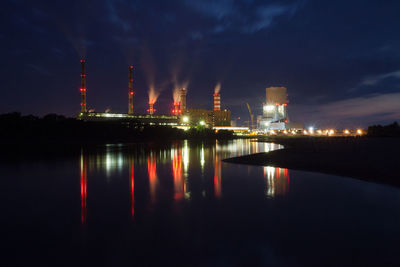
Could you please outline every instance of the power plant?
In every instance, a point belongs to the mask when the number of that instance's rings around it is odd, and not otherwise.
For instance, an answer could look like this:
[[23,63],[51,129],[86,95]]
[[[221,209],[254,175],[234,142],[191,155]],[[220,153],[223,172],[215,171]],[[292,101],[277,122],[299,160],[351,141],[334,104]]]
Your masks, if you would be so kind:
[[[128,113],[95,112],[87,107],[86,66],[86,60],[81,58],[80,110],[77,118],[86,121],[116,121],[126,123],[130,125],[162,125],[187,129],[192,126],[200,126],[214,129],[215,131],[224,130],[247,133],[251,130],[253,134],[314,134],[334,136],[336,132],[332,129],[323,131],[310,126],[307,132],[301,123],[294,123],[290,121],[288,111],[288,96],[286,87],[270,87],[266,88],[266,97],[263,106],[263,112],[261,116],[257,116],[257,127],[254,121],[255,117],[251,110],[250,105],[246,103],[250,116],[249,127],[231,127],[231,112],[226,109],[221,109],[221,96],[220,92],[221,86],[219,83],[215,87],[212,100],[213,105],[212,109],[207,109],[193,108],[187,105],[187,88],[175,88],[173,96],[171,115],[167,114],[155,114],[156,110],[154,106],[157,100],[158,94],[154,89],[154,87],[150,87],[147,114],[139,114],[134,111],[134,66],[130,65],[128,68]],[[354,134],[361,135],[362,131],[358,129],[357,132],[346,130],[341,133],[336,134],[349,135]]]
[[296,123],[290,123],[287,108],[288,101],[287,88],[285,87],[267,87],[266,90],[266,101],[263,105],[263,114],[260,120],[259,124],[259,128],[264,131],[273,130],[282,130],[293,129],[297,128],[301,129],[303,125]]
[[131,66],[129,66],[129,81],[128,85],[129,91],[128,99],[129,99],[128,109],[128,113],[129,115],[133,115],[133,94],[134,96],[133,87],[133,72],[134,68],[131,64]]
[[220,96],[219,92],[216,92],[213,94],[214,98],[214,111],[219,111],[220,109]]
[[181,88],[178,93],[178,99],[174,99],[173,104],[172,115],[168,115],[164,114],[160,115],[155,114],[156,110],[154,107],[158,94],[154,95],[154,90],[149,90],[149,98],[147,114],[135,114],[133,108],[133,101],[134,93],[133,89],[134,85],[134,66],[130,65],[128,69],[128,113],[92,112],[92,110],[87,111],[86,94],[86,81],[85,66],[86,62],[83,58],[81,61],[81,86],[80,90],[81,94],[81,107],[78,119],[89,121],[108,121],[113,120],[124,121],[142,125],[158,125],[181,126],[194,126],[198,125],[207,127],[230,126],[230,119],[231,113],[227,110],[221,110],[220,97],[219,92],[215,92],[213,96],[214,103],[213,110],[187,108],[187,92],[186,88]]
[[184,111],[182,112],[186,111],[186,95],[187,93],[185,88],[181,88],[180,93],[180,101],[181,111]]
[[187,123],[194,125],[205,125],[211,127],[220,127],[222,126],[227,127],[231,127],[231,112],[228,110],[221,110],[220,95],[219,91],[220,89],[220,84],[218,84],[214,92],[213,97],[213,101],[214,105],[212,110],[201,109],[191,108],[186,108],[186,90],[181,88],[181,101],[184,101],[185,105],[185,109],[182,110],[182,119],[182,123],[185,123],[184,120],[188,120]]
[[85,113],[87,112],[86,101],[86,82],[85,65],[86,61],[82,59],[80,62],[81,62],[81,85],[80,89],[81,95],[81,104],[80,102],[81,108],[81,113]]

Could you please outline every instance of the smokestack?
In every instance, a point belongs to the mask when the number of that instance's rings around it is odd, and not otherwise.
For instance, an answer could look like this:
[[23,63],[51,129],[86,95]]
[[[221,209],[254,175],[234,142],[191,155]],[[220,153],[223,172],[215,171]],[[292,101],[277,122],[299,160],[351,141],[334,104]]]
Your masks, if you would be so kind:
[[180,93],[180,104],[181,112],[185,112],[186,110],[186,90],[185,88],[181,88]]
[[79,62],[81,62],[81,86],[80,90],[81,94],[81,104],[80,102],[81,108],[81,113],[85,113],[87,112],[86,101],[86,82],[85,65],[85,60],[83,59]]
[[128,114],[132,115],[133,113],[133,80],[133,72],[134,68],[131,64],[131,66],[129,66],[129,83],[128,85],[129,89],[129,93],[128,98],[129,96],[128,110]]
[[156,110],[155,110],[153,106],[155,104],[150,102],[149,103],[149,109],[147,110],[150,115],[153,115]]
[[220,94],[217,92],[216,92],[213,94],[214,98],[214,111],[219,111],[220,109]]
[[174,106],[172,111],[173,115],[181,115],[182,111],[181,113],[181,103],[179,102],[175,102],[175,100],[173,104]]

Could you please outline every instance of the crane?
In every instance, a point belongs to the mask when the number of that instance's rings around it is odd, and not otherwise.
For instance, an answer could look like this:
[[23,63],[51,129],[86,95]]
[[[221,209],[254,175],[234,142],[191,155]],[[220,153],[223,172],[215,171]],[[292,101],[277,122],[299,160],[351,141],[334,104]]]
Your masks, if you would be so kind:
[[251,109],[248,103],[246,103],[247,107],[249,111],[251,123],[249,128],[251,129],[249,130],[253,130],[254,126],[254,115],[251,111]]

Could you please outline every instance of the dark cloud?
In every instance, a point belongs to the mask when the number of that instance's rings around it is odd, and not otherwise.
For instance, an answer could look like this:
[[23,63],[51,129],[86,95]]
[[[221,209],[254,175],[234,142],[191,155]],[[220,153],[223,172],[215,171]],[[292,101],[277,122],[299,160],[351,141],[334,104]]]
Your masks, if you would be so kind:
[[392,122],[400,119],[400,110],[399,106],[400,100],[400,93],[392,93],[390,94],[377,94],[331,102],[321,105],[311,105],[307,106],[303,105],[295,105],[294,109],[296,112],[294,118],[305,122],[308,126],[327,127],[347,127],[362,126],[368,124],[372,124],[386,122]]
[[256,4],[252,1],[237,1],[229,0],[213,1],[209,0],[203,1],[193,1],[187,0],[186,2],[188,6],[192,8],[204,16],[209,17],[214,19],[214,24],[209,32],[214,33],[221,33],[225,31],[238,31],[242,33],[253,33],[268,28],[274,20],[276,18],[283,15],[291,15],[297,10],[298,3],[294,3],[287,4],[274,1],[269,1],[269,4]]
[[367,77],[367,78],[363,80],[360,84],[361,86],[365,85],[366,86],[373,86],[385,79],[392,78],[400,79],[400,70],[397,70],[392,72],[376,75]]
[[26,113],[44,114],[50,110],[74,116],[79,105],[79,59],[83,56],[87,58],[88,105],[99,110],[112,106],[115,111],[126,112],[127,80],[127,65],[135,64],[135,111],[145,112],[150,82],[157,89],[163,89],[156,104],[158,112],[169,112],[173,87],[188,84],[188,105],[211,108],[213,88],[218,81],[222,83],[222,106],[232,109],[233,116],[248,117],[245,102],[249,103],[256,114],[261,114],[261,106],[265,96],[265,86],[287,86],[289,94],[291,118],[307,123],[316,122],[322,125],[359,124],[363,125],[397,119],[394,100],[398,99],[400,71],[400,21],[398,17],[399,1],[353,0],[320,1],[316,0],[169,0],[97,0],[77,1],[24,0],[3,2],[0,12],[0,55],[2,59],[0,79],[3,88],[0,92],[0,106]]

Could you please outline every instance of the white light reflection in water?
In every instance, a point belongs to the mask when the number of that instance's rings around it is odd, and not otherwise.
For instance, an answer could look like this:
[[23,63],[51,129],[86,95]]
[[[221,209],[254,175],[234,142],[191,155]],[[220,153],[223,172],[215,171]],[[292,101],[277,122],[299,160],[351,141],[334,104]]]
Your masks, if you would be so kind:
[[[256,140],[246,139],[240,139],[227,143],[223,143],[216,141],[214,159],[214,192],[216,197],[220,197],[223,189],[221,186],[222,180],[222,175],[221,160],[225,158],[240,156],[263,152],[269,152],[275,150],[281,149],[284,147],[278,144],[258,142]],[[267,183],[266,194],[269,197],[273,197],[286,194],[288,190],[288,170],[279,168],[265,167],[264,170],[264,177],[266,177],[266,185]]]
[[266,185],[265,192],[266,196],[270,198],[273,198],[277,196],[282,196],[286,195],[289,191],[289,184],[290,182],[289,173],[288,169],[284,168],[274,167],[268,166],[263,168],[264,177]]
[[185,140],[182,152],[183,161],[184,169],[184,173],[185,179],[188,175],[189,161],[189,153],[188,142],[189,141]]
[[229,143],[222,145],[217,142],[215,148],[216,152],[220,154],[223,158],[240,156],[257,153],[264,152],[269,152],[275,150],[282,149],[283,147],[282,145],[271,143],[257,142],[256,140],[246,139],[240,139]]
[[111,151],[110,146],[106,146],[106,154],[101,157],[97,157],[96,160],[96,165],[98,166],[102,166],[105,168],[107,177],[110,177],[113,171],[117,170],[118,172],[122,172],[125,163],[122,152],[118,151]]
[[204,174],[205,160],[204,145],[203,143],[201,148],[200,155],[200,162],[202,173],[203,174]]

